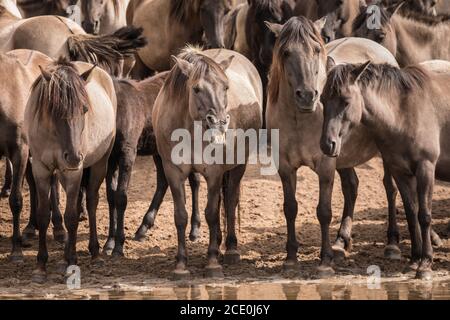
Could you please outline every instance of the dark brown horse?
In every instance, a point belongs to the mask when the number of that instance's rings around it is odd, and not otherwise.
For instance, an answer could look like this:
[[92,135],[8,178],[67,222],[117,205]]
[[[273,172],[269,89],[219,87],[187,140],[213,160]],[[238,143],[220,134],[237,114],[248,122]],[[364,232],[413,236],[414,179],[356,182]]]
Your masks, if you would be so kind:
[[422,279],[432,278],[433,249],[431,243],[431,211],[434,182],[435,178],[450,182],[449,163],[450,146],[446,137],[450,137],[450,72],[434,72],[418,65],[400,69],[384,64],[374,64],[368,63],[357,65],[343,65],[333,68],[329,74],[322,98],[324,106],[324,122],[321,147],[324,153],[333,157],[338,156],[354,126],[363,126],[371,132],[386,164],[393,175],[402,197],[411,237],[411,263],[410,268],[417,271],[416,277]]
[[[108,169],[106,178],[107,194],[110,216],[110,222],[108,239],[103,249],[106,254],[123,255],[123,247],[125,239],[124,230],[124,216],[127,205],[127,192],[135,159],[138,152],[153,156],[157,172],[157,187],[154,197],[141,225],[134,238],[139,241],[143,240],[147,231],[154,225],[157,213],[168,187],[161,161],[156,149],[156,143],[152,125],[152,115],[153,105],[160,90],[167,76],[167,71],[139,82],[128,80],[113,80],[117,97],[116,138],[108,163]],[[199,178],[194,174],[190,174],[189,179],[191,184],[193,196],[193,208],[190,239],[195,240],[198,235],[200,222],[198,203]]]

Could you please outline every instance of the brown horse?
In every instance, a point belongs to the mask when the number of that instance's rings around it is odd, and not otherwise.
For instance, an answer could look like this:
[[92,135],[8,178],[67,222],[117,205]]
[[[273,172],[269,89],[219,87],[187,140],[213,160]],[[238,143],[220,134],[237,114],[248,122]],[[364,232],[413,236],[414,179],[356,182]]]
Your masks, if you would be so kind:
[[0,27],[3,23],[3,28],[0,29],[0,52],[5,52],[16,49],[27,49],[40,51],[50,57],[55,59],[61,56],[66,56],[75,61],[83,61],[98,64],[111,73],[116,74],[121,73],[122,63],[122,59],[134,55],[137,49],[145,45],[146,41],[142,36],[142,30],[130,27],[123,28],[110,35],[102,36],[97,36],[87,35],[81,27],[73,21],[66,18],[54,16],[39,16],[27,19],[12,19],[11,15],[0,6]]
[[86,197],[90,231],[89,250],[94,261],[99,260],[99,247],[96,228],[96,210],[99,198],[98,191],[105,177],[108,159],[114,142],[116,109],[117,105],[113,82],[107,73],[99,68],[82,62],[72,63],[65,60],[60,60],[48,68],[41,70],[42,74],[34,83],[26,109],[25,122],[25,129],[33,159],[32,169],[36,184],[38,199],[37,219],[39,234],[39,246],[37,267],[33,273],[33,281],[44,282],[46,278],[46,264],[48,257],[46,242],[46,235],[49,222],[49,195],[52,175],[56,173],[66,192],[67,200],[64,221],[69,236],[65,246],[65,260],[68,266],[77,264],[76,246],[79,211],[79,191],[82,184],[86,187]]
[[126,16],[126,11],[130,0],[80,0],[81,10],[83,18],[82,25],[85,31],[92,34],[107,34],[112,33],[121,28],[127,25]]
[[446,137],[450,135],[450,73],[427,71],[425,66],[416,65],[401,69],[386,65],[366,63],[361,65],[348,65],[338,66],[331,70],[322,97],[324,105],[324,120],[322,151],[332,157],[340,154],[341,145],[347,144],[347,137],[355,126],[363,126],[372,132],[385,164],[389,167],[402,196],[410,232],[412,245],[411,268],[417,270],[416,278],[427,279],[432,278],[432,269],[433,251],[431,243],[431,213],[434,179],[450,181],[448,166],[450,147]]
[[450,41],[448,35],[450,31],[450,18],[440,17],[433,18],[428,16],[422,17],[417,15],[405,17],[400,14],[397,14],[397,10],[392,13],[383,8],[379,8],[380,20],[380,26],[373,28],[368,27],[372,22],[372,12],[368,12],[367,9],[362,9],[361,14],[355,19],[353,27],[353,35],[366,38],[376,41],[386,47],[396,58],[400,66],[404,66],[434,59],[450,60]]
[[[361,0],[309,0],[307,1],[298,1],[294,11],[295,15],[302,15],[312,20],[316,20],[331,14],[330,18],[332,19],[336,27],[340,27],[336,31],[337,38],[350,36],[352,32],[352,26],[354,19],[359,15]],[[332,14],[336,13],[336,15]]]
[[170,69],[170,56],[175,55],[188,43],[201,44],[203,33],[205,34],[208,46],[215,48],[224,48],[223,20],[226,14],[231,8],[231,0],[138,0],[130,4],[134,9],[132,14],[128,13],[129,24],[143,28],[145,37],[149,40],[149,45],[139,51],[134,76],[141,79],[147,76],[153,71],[162,71]]
[[[322,232],[321,264],[318,269],[319,276],[328,276],[334,272],[331,266],[333,256],[339,257],[346,256],[351,249],[352,238],[351,233],[354,207],[357,195],[358,181],[354,167],[364,163],[376,156],[378,152],[375,144],[371,141],[369,132],[360,128],[355,129],[356,133],[351,136],[350,146],[338,159],[331,159],[322,154],[319,144],[321,128],[323,124],[322,107],[319,100],[326,77],[326,71],[332,63],[346,63],[354,61],[365,61],[369,56],[376,61],[385,62],[397,65],[393,56],[383,47],[370,40],[355,38],[349,38],[333,41],[325,46],[314,23],[305,17],[293,17],[284,25],[268,25],[277,37],[269,79],[266,120],[268,129],[279,129],[279,148],[280,152],[279,174],[283,184],[284,200],[284,212],[286,217],[288,234],[286,268],[296,268],[298,244],[296,237],[295,224],[297,213],[296,186],[296,173],[301,166],[308,166],[319,175],[320,194],[317,212]],[[342,221],[335,244],[331,248],[329,234],[329,225],[331,221],[331,198],[336,168],[340,176],[345,203]],[[384,180],[388,196],[390,213],[395,215],[395,199],[396,191],[388,172]],[[397,230],[389,230],[389,244],[396,245],[396,254],[399,254]]]
[[[189,275],[187,268],[187,254],[185,240],[185,230],[187,223],[187,213],[185,208],[184,181],[193,170],[205,176],[208,190],[208,199],[205,213],[210,235],[206,276],[223,276],[222,268],[218,262],[219,247],[222,240],[219,221],[220,191],[223,186],[225,213],[227,220],[227,232],[225,262],[236,262],[239,258],[235,228],[235,212],[239,199],[239,185],[245,171],[249,148],[247,142],[239,146],[245,148],[245,162],[228,161],[223,165],[224,156],[235,149],[235,136],[228,136],[226,144],[219,144],[229,127],[244,130],[262,128],[262,86],[257,70],[245,57],[233,51],[216,49],[204,51],[188,48],[179,56],[155,102],[152,120],[158,151],[161,157],[165,174],[171,190],[174,203],[175,222],[178,236],[177,264],[173,274],[178,279]],[[203,149],[215,146],[220,159],[216,161],[206,158],[198,159],[198,150],[194,145],[199,145]],[[185,146],[179,154],[183,159],[173,160],[173,154],[180,145],[171,137],[178,132],[188,136],[186,140],[180,143]],[[210,143],[202,139],[203,132],[208,129],[210,134]],[[188,142],[190,136],[194,139],[194,144]]]
[[[1,114],[0,127],[2,131],[0,142],[0,155],[5,156],[12,162],[12,183],[9,198],[10,207],[13,215],[13,225],[12,252],[9,258],[14,262],[22,262],[23,258],[21,245],[22,244],[20,233],[20,215],[22,208],[22,188],[23,180],[28,160],[29,150],[23,126],[25,109],[30,89],[34,81],[39,76],[39,70],[38,65],[45,65],[51,62],[49,58],[37,52],[25,50],[20,50],[6,54],[0,54],[1,75],[2,93],[0,98]],[[55,228],[55,233],[64,232],[61,222],[56,221]],[[30,192],[33,198],[33,191],[34,184],[29,182],[30,188]]]
[[23,16],[26,18],[43,15],[50,15],[67,16],[68,14],[67,10],[69,6],[76,4],[78,0],[18,0],[17,3],[23,13]]
[[[157,212],[163,200],[168,187],[161,161],[156,149],[156,143],[151,118],[154,102],[169,72],[164,72],[139,82],[128,80],[121,80],[115,79],[114,83],[117,99],[116,138],[108,163],[108,169],[106,178],[107,194],[110,216],[110,223],[108,239],[103,249],[106,254],[123,255],[123,247],[125,239],[124,230],[124,216],[127,205],[127,192],[135,159],[138,152],[153,156],[157,172],[157,188],[153,199],[140,227],[135,236],[135,240],[142,241],[147,231],[154,225]],[[195,240],[198,236],[200,221],[198,203],[199,177],[191,173],[189,180],[191,184],[193,196],[193,207],[190,239]]]

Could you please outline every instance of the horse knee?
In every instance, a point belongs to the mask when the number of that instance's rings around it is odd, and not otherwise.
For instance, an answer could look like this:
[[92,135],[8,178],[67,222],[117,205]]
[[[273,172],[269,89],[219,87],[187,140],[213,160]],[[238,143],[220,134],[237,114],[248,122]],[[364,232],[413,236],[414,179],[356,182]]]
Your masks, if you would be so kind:
[[23,204],[23,199],[22,195],[18,192],[13,192],[10,194],[9,201],[10,207],[13,213],[14,214],[18,213],[22,210]]
[[124,190],[117,190],[115,194],[115,204],[117,209],[120,210],[125,210],[127,205],[128,198],[127,197],[127,192]]
[[285,201],[283,206],[284,210],[284,212],[287,218],[295,218],[297,214],[298,210],[298,205],[296,201]]
[[331,223],[332,215],[331,205],[327,204],[320,204],[317,206],[316,213],[320,224],[329,224]]

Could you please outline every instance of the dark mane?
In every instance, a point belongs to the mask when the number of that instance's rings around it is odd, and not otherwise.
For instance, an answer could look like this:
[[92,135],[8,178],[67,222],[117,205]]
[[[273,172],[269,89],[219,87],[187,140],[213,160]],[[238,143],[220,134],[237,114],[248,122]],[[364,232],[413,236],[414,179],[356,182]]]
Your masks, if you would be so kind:
[[306,46],[307,46],[308,50],[313,50],[313,44],[319,45],[323,47],[324,45],[322,38],[319,32],[315,27],[313,22],[304,16],[297,16],[290,19],[285,23],[278,37],[274,47],[274,57],[270,72],[270,77],[268,87],[268,91],[270,96],[271,102],[275,102],[278,98],[278,94],[280,78],[283,71],[283,62],[282,64],[283,54],[290,45],[297,43],[301,43]]
[[192,14],[195,14],[196,12],[199,8],[195,8],[195,4],[199,2],[198,0],[169,0],[167,1],[171,1],[170,8],[170,15],[180,22],[185,22],[192,18]]
[[431,26],[435,26],[444,23],[449,23],[450,21],[450,15],[446,14],[442,14],[435,16],[427,15],[416,11],[408,10],[403,10],[405,11],[401,11],[400,16],[407,18],[411,20],[425,24]]
[[[225,78],[227,77],[224,72],[216,62],[210,58],[206,56],[198,49],[188,47],[177,56],[195,65],[190,78],[194,82],[204,77],[210,72],[216,73]],[[168,95],[171,97],[176,97],[178,100],[186,95],[188,77],[183,73],[179,67],[174,66],[168,75],[163,88],[168,90]]]
[[253,0],[251,4],[254,8],[255,16],[263,16],[267,13],[278,20],[281,20],[283,16],[283,12],[282,8],[283,0]]
[[90,106],[88,95],[85,87],[85,83],[79,75],[73,63],[70,62],[64,58],[60,58],[57,62],[50,66],[48,70],[51,74],[51,78],[48,82],[43,76],[38,77],[32,86],[32,90],[39,90],[36,111],[37,117],[49,117],[55,121],[62,119],[71,119],[82,116],[84,113],[83,109]]
[[[352,30],[355,31],[359,29],[362,25],[366,23],[367,19],[371,17],[374,13],[372,14],[368,14],[367,11],[367,7],[365,7],[360,10],[360,12],[353,22],[352,26]],[[380,18],[381,26],[384,27],[389,24],[390,20],[390,15],[386,9],[380,6],[379,5],[381,15]]]
[[[363,89],[370,87],[378,89],[380,91],[387,91],[394,87],[403,92],[408,92],[412,90],[423,90],[430,81],[428,73],[422,68],[418,66],[411,66],[401,69],[388,64],[370,64],[361,75],[358,82]],[[354,80],[354,70],[362,65],[349,64],[343,64],[335,67],[329,72],[324,92],[334,93],[340,95],[344,87]]]

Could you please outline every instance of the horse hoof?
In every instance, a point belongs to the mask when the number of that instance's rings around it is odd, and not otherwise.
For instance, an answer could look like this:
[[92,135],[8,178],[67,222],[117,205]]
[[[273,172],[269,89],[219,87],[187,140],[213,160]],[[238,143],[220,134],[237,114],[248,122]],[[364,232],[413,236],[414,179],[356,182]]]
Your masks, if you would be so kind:
[[443,243],[441,239],[438,234],[433,231],[431,235],[431,237],[432,245],[436,247],[436,248],[440,248],[443,244]]
[[46,272],[38,269],[36,270],[34,270],[32,276],[32,282],[40,284],[44,284],[47,280],[47,277]]
[[404,274],[412,273],[416,273],[417,272],[419,267],[419,263],[417,262],[412,262],[408,264],[403,271]]
[[107,256],[111,255],[114,249],[115,245],[115,241],[113,240],[108,240],[104,246],[102,251],[104,255],[108,255]]
[[9,257],[10,262],[14,264],[23,264],[24,262],[24,258],[22,253],[21,253],[14,252],[10,254]]
[[115,248],[112,252],[112,257],[119,258],[124,257],[123,249],[117,249]]
[[193,242],[197,240],[199,236],[199,229],[197,228],[195,229],[194,229],[190,232],[189,236],[189,240]]
[[390,244],[392,245],[386,245],[384,252],[384,257],[390,260],[401,260],[401,251],[397,245]]
[[317,277],[320,279],[326,279],[334,276],[335,274],[335,273],[334,269],[330,266],[326,266],[320,265],[322,266],[317,267]]
[[146,234],[145,233],[137,232],[136,233],[133,239],[133,240],[139,242],[144,242],[146,238]]
[[11,190],[9,189],[2,189],[1,193],[0,194],[0,198],[8,198],[10,196]]
[[172,274],[172,277],[174,281],[189,280],[190,278],[190,274],[189,270],[185,269],[175,269]]
[[59,243],[64,244],[66,240],[66,233],[64,229],[60,229],[62,230],[54,230],[53,233],[54,240]]
[[224,278],[223,270],[222,266],[218,264],[213,264],[215,265],[210,265],[206,266],[205,271],[205,277],[208,278]]
[[223,260],[224,264],[229,265],[234,265],[239,263],[240,261],[240,253],[236,250],[229,250],[227,251],[226,251],[223,257]]
[[417,270],[416,277],[414,278],[421,280],[427,281],[431,281],[433,278],[433,274],[432,270],[428,269],[422,270],[418,269],[420,270]]
[[283,263],[283,270],[287,272],[292,271],[297,271],[298,269],[298,265],[297,261],[288,260]]
[[349,255],[347,251],[343,248],[339,246],[334,246],[332,247],[333,253],[333,257],[334,261],[338,262],[343,262],[348,256]]

